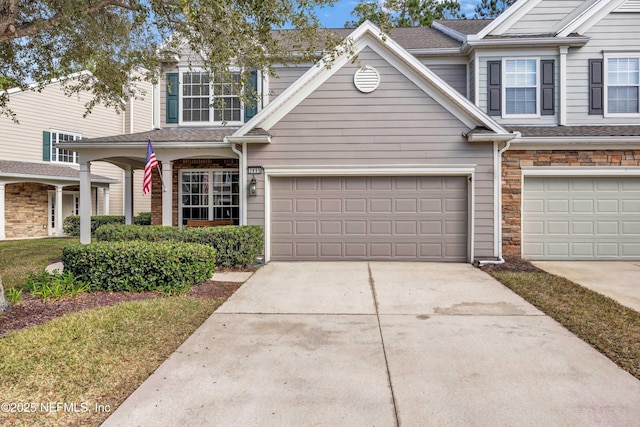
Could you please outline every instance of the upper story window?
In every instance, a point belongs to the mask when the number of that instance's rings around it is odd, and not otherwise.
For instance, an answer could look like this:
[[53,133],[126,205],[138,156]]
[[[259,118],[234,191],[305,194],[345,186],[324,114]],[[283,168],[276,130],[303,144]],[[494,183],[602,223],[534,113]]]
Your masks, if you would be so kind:
[[544,116],[554,116],[556,109],[556,91],[555,87],[556,73],[555,60],[548,58],[506,58],[497,60],[490,60],[486,61],[487,73],[487,113],[492,116],[500,116],[506,119],[525,119],[540,118]]
[[538,61],[535,59],[506,59],[504,62],[504,115],[533,116],[538,115]]
[[640,89],[640,71],[639,73],[640,58],[608,58],[607,63],[607,112],[610,114],[636,114],[640,113],[639,95]]
[[[238,123],[243,122],[244,110],[243,105],[233,83],[211,79],[208,73],[196,71],[181,72],[181,86],[180,97],[181,113],[180,117],[182,123],[205,124]],[[240,73],[234,73],[233,78],[236,85],[240,79]]]
[[74,151],[58,148],[54,145],[61,142],[79,140],[83,137],[79,134],[66,133],[66,132],[51,131],[51,151],[50,160],[53,162],[70,163],[79,164],[79,155]]

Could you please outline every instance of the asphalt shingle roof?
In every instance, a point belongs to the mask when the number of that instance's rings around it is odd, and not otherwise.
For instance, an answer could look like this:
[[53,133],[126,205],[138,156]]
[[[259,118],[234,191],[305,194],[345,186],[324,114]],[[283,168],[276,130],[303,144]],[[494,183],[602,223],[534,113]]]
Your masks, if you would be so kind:
[[436,22],[462,34],[468,35],[473,34],[477,34],[494,20],[473,19],[468,20],[437,20]]
[[[444,48],[457,48],[461,46],[460,42],[433,28],[429,27],[403,27],[401,28],[394,28],[390,30],[390,35],[392,39],[406,49],[421,49]],[[352,33],[354,29],[337,28],[333,29],[325,29],[339,39],[344,39]],[[282,30],[273,32],[275,37],[281,36],[285,31],[297,31],[295,30]]]
[[114,142],[127,143],[146,142],[150,139],[152,143],[157,142],[223,142],[225,137],[233,135],[240,127],[215,127],[217,128],[203,129],[167,128],[163,129],[159,129],[136,133],[102,137],[94,138],[87,140],[87,142]]
[[[68,166],[43,163],[37,163],[14,161],[0,160],[0,176],[6,174],[19,175],[23,175],[27,177],[58,177],[67,179],[80,180],[80,170]],[[91,180],[98,182],[105,182],[114,183],[118,181],[99,175],[91,174]]]
[[513,132],[517,131],[521,133],[523,137],[631,137],[640,137],[640,125],[628,125],[624,126],[563,126],[543,127],[521,126],[511,126],[505,128]]

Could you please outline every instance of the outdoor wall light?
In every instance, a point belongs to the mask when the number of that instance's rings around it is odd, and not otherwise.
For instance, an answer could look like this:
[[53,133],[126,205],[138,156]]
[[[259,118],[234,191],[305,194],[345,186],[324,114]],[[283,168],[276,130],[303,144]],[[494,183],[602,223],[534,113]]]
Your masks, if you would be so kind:
[[253,176],[249,184],[249,195],[252,196],[256,196],[257,194],[257,182],[255,178],[255,176]]

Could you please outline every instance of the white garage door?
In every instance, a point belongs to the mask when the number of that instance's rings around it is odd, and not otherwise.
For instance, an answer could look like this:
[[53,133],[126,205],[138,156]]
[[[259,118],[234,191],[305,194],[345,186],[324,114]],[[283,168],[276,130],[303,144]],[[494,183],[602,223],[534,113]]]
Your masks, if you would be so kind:
[[603,177],[593,178],[557,178],[525,177],[523,200],[523,222],[522,245],[523,257],[532,260],[599,260],[640,259],[640,178]]
[[395,260],[463,262],[467,260],[467,177],[297,177],[297,178],[271,178],[271,260]]

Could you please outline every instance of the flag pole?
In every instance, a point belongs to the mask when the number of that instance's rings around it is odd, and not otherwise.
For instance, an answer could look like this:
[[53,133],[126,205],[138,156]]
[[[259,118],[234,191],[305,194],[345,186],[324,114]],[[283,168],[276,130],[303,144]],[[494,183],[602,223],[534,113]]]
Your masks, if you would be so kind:
[[166,187],[163,179],[162,172],[160,165],[158,165],[157,169],[160,179],[163,191],[163,192],[167,192],[167,188]]

